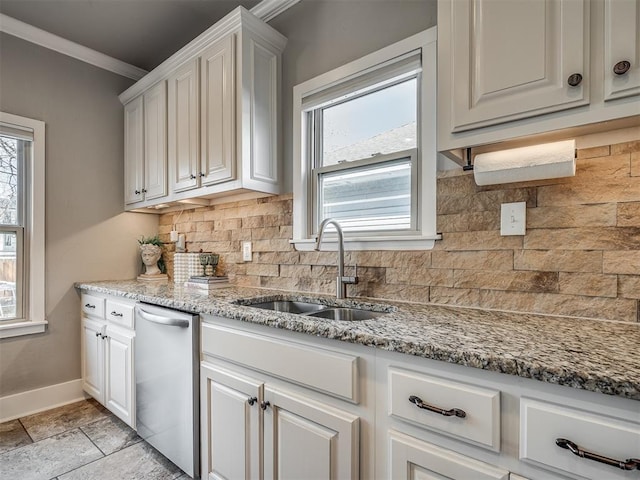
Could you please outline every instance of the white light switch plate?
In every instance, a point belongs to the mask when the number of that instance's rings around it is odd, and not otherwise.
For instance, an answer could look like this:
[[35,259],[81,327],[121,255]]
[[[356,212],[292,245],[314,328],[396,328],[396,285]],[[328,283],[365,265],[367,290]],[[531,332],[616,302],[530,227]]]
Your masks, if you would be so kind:
[[501,228],[500,232],[502,236],[525,235],[526,231],[526,202],[516,202],[514,203],[506,203],[501,205]]
[[245,261],[252,261],[252,245],[250,241],[245,241],[243,242],[242,243],[242,260]]

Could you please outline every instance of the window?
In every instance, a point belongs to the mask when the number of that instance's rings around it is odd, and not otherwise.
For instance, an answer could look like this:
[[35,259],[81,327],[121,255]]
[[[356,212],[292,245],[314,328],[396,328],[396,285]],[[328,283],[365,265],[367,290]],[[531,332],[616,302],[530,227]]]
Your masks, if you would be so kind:
[[294,87],[294,237],[292,241],[300,251],[313,249],[318,226],[325,218],[335,218],[345,231],[345,244],[348,249],[428,249],[438,237],[435,231],[435,190],[436,156],[435,135],[436,31],[431,29]]
[[0,338],[44,331],[46,323],[44,317],[44,123],[38,121],[0,112]]

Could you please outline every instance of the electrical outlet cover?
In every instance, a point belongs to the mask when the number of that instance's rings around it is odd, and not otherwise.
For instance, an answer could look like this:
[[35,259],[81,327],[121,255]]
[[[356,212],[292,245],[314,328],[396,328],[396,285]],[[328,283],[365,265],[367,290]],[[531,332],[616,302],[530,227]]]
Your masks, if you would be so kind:
[[250,241],[245,241],[243,242],[242,243],[242,257],[243,261],[252,261],[252,245]]
[[501,205],[501,236],[510,236],[525,235],[526,231],[526,202],[517,202],[513,203],[506,203]]

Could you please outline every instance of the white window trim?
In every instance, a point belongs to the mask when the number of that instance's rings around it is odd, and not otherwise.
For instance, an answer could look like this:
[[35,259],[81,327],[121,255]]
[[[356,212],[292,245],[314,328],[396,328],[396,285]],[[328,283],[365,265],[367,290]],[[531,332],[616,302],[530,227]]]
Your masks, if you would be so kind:
[[[309,179],[312,174],[312,166],[307,163],[306,149],[308,132],[305,126],[305,113],[302,107],[304,98],[392,59],[420,48],[422,52],[422,65],[420,107],[420,145],[422,145],[418,183],[418,202],[420,206],[419,231],[415,234],[399,236],[368,236],[346,235],[344,241],[346,250],[423,250],[433,248],[435,240],[442,238],[436,231],[436,181],[437,159],[436,136],[436,95],[437,75],[436,68],[437,26],[427,30],[300,84],[293,88],[293,238],[290,242],[294,244],[297,250],[308,251],[315,249],[315,238],[307,231],[312,210],[309,205],[310,200],[310,184]],[[337,250],[337,240],[328,239],[324,244],[328,250]]]
[[28,303],[25,318],[19,321],[0,322],[0,338],[4,338],[45,332],[47,322],[45,318],[45,175],[45,122],[31,119],[7,113],[0,112],[0,121],[33,130],[33,163],[28,170],[28,177],[24,182],[29,185],[28,194],[28,203],[32,206],[26,227],[30,236],[28,256]]

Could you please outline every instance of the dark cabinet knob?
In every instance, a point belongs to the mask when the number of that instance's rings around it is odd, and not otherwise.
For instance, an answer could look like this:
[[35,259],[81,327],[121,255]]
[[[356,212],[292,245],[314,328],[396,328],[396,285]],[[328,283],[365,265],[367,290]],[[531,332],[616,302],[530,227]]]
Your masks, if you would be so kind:
[[146,193],[147,191],[147,190],[143,188],[142,191],[142,193]]
[[263,410],[265,410],[270,406],[270,402],[268,401],[262,401],[260,404],[260,408]]
[[257,397],[251,397],[247,399],[247,403],[251,406],[253,406],[257,401],[258,400]]
[[205,177],[206,176],[205,173],[199,173],[200,178],[201,177]]
[[134,194],[137,195],[138,195],[142,192],[141,191],[136,189],[135,191],[134,189]]
[[619,62],[615,64],[613,68],[613,72],[617,75],[623,75],[627,73],[631,66],[630,62],[625,60]]
[[190,177],[192,180],[197,178],[196,175],[192,174],[190,174]]
[[567,81],[569,86],[574,87],[575,87],[581,84],[583,77],[580,73],[575,73],[569,76]]

